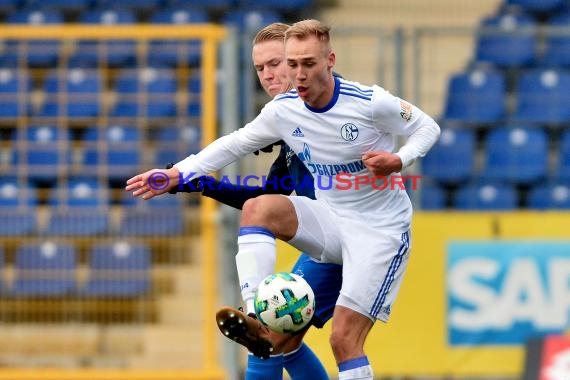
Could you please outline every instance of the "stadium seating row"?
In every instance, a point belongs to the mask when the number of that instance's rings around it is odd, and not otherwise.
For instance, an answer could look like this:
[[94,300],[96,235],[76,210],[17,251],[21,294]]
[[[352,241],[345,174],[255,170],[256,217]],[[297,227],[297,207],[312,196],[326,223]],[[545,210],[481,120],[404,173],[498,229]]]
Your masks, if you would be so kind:
[[510,6],[518,6],[527,11],[533,13],[550,15],[557,11],[563,9],[567,6],[567,2],[564,0],[506,0],[505,3]]
[[[168,196],[158,197],[145,202],[133,197],[130,193],[121,190],[119,202],[114,202],[107,184],[101,182],[94,178],[76,177],[69,177],[49,190],[49,198],[45,203],[53,208],[72,209],[106,208],[114,203],[129,208],[149,208],[155,210],[159,208],[166,210],[181,208],[188,203],[186,198],[179,196]],[[42,204],[37,188],[25,182],[19,182],[18,178],[6,177],[0,177],[0,208],[12,209],[38,206]]]
[[[195,66],[199,64],[201,54],[199,41],[178,41],[170,40],[164,41],[150,40],[144,54],[137,50],[137,44],[131,40],[122,40],[102,42],[82,40],[76,42],[69,53],[69,47],[60,41],[37,41],[19,42],[15,40],[6,40],[0,55],[0,67],[17,67],[22,60],[29,67],[54,67],[62,62],[68,67],[95,67],[99,66],[118,67],[133,67],[138,61],[152,67]],[[275,21],[283,21],[283,17],[278,11],[280,3],[294,6],[293,2],[283,2],[275,1],[275,7],[262,7],[256,10],[238,9],[226,12],[219,22],[243,32],[259,30],[263,26]],[[164,24],[183,25],[215,22],[202,7],[193,6],[189,7],[181,6],[158,10],[146,21],[151,24]],[[143,21],[137,19],[135,13],[126,7],[87,10],[75,21],[80,24],[98,24],[102,25],[133,24]],[[48,25],[65,23],[64,15],[57,10],[44,7],[18,10],[8,13],[5,24],[13,24]],[[311,1],[302,0],[297,2],[311,3]]]
[[[3,297],[56,297],[78,295],[86,297],[133,297],[147,294],[151,290],[150,271],[151,265],[150,250],[145,246],[140,244],[121,242],[116,242],[112,244],[96,244],[89,253],[88,270],[87,280],[83,283],[79,283],[77,279],[77,261],[75,248],[68,244],[57,244],[50,241],[45,241],[39,244],[22,244],[17,250],[13,267],[14,275],[11,281],[2,281],[0,289]],[[4,268],[4,253],[0,247],[0,274]]]
[[540,210],[553,209],[566,210],[570,209],[570,185],[566,183],[545,183],[534,186],[525,192],[521,191],[514,185],[501,182],[472,182],[454,189],[434,183],[427,183],[421,187],[420,205],[423,210],[436,210],[451,209],[467,211],[488,210],[515,210],[523,208],[534,210]]
[[[422,172],[424,180],[432,180],[447,186],[462,185],[470,182],[475,179],[486,182],[504,182],[508,184],[528,186],[540,184],[549,181],[570,182],[570,130],[563,130],[556,146],[556,164],[553,168],[548,155],[554,142],[550,142],[547,131],[541,128],[503,127],[489,130],[482,143],[483,159],[478,163],[478,138],[475,130],[445,128],[439,141],[422,161]],[[87,175],[96,173],[97,168],[104,171],[105,166],[102,161],[93,161],[98,167],[93,166],[80,178],[69,177],[61,186],[50,193],[48,205],[75,209],[105,207],[111,204],[108,186]],[[5,177],[0,183],[0,204],[11,208],[37,204],[37,198],[34,187],[29,183],[20,181],[16,178]],[[26,170],[31,174],[35,172],[34,168],[46,178],[49,172],[48,168],[64,161],[53,159],[61,156],[62,147],[55,139],[50,151],[45,145],[41,151],[32,143],[28,143],[31,148],[30,154],[35,155],[35,161],[26,161],[27,165],[17,170]],[[131,174],[136,170],[141,161],[135,160],[132,166],[124,165],[130,162],[126,157],[132,144],[140,138],[140,130],[133,128],[112,127],[117,129],[108,135],[120,135],[116,139],[124,143],[116,147],[116,162],[108,159],[109,169],[128,166]],[[182,197],[160,197],[144,204],[151,207],[155,205],[163,209],[171,208],[177,210],[181,207]],[[168,142],[170,138],[179,136],[180,129],[157,129],[158,134],[164,133],[165,148],[170,154],[174,151]],[[62,129],[41,127],[29,136],[56,136]],[[121,192],[122,196],[119,204],[123,206],[131,206],[138,203],[125,192]],[[140,156],[143,152],[136,143],[132,155]],[[104,229],[106,223],[100,222],[92,224]],[[60,223],[50,223],[53,229]],[[169,161],[164,157],[162,164]],[[188,149],[185,143],[183,149]]]
[[[551,148],[546,130],[538,128],[503,127],[490,129],[482,142],[484,148],[479,148],[476,131],[472,129],[462,129],[444,128],[440,139],[437,143],[421,162],[422,178],[425,182],[422,192],[421,205],[427,209],[439,209],[449,207],[460,209],[515,209],[519,207],[534,209],[570,209],[570,130],[563,130],[555,149]],[[552,150],[556,152],[554,161],[550,158]],[[482,160],[478,159],[478,151],[482,151]]]
[[513,210],[518,208],[541,209],[570,209],[570,129],[566,128],[570,120],[570,71],[570,34],[566,28],[570,23],[570,4],[563,0],[505,0],[497,13],[482,20],[477,34],[473,60],[466,70],[450,77],[443,111],[440,120],[443,128],[440,140],[421,162],[423,185],[419,202],[424,209],[435,210],[450,208],[462,210]]
[[[570,129],[563,130],[556,144],[550,143],[547,132],[542,128],[519,127],[511,127],[507,126],[490,129],[484,138],[482,150],[483,159],[481,163],[476,163],[479,150],[476,131],[472,129],[462,129],[444,128],[439,141],[421,162],[423,175],[443,184],[452,185],[464,183],[474,179],[489,181],[500,181],[517,185],[531,185],[548,180],[570,182]],[[550,152],[555,152],[553,161],[550,158]]]
[[[27,128],[25,138],[15,136],[12,147],[4,147],[3,164],[5,176],[16,176],[25,170],[28,180],[43,180],[56,181],[61,173],[70,175],[75,164],[79,169],[74,172],[76,177],[98,177],[103,173],[110,178],[124,181],[142,166],[142,156],[154,158],[148,162],[161,167],[199,149],[198,130],[193,128],[158,128],[151,136],[143,137],[140,128],[113,126],[104,131],[95,127],[83,130],[82,140],[74,144],[64,128],[43,126]],[[423,174],[445,184],[459,184],[475,178],[487,180],[501,180],[517,184],[531,184],[548,179],[570,181],[570,129],[565,129],[551,138],[545,129],[519,126],[504,126],[491,129],[485,135],[479,148],[479,137],[476,130],[469,128],[445,128],[439,141],[422,161]],[[93,192],[106,199],[99,186],[92,182],[84,182],[82,186],[93,188]],[[480,150],[483,158],[479,165],[475,160]],[[550,152],[554,152],[554,159],[549,158]],[[439,169],[446,166],[445,172]],[[17,164],[26,164],[22,168]]]
[[[124,69],[118,73],[110,88],[105,88],[106,81],[104,71],[95,69],[72,69],[62,72],[54,69],[48,73],[39,87],[44,99],[34,108],[34,95],[38,92],[33,87],[33,78],[23,69],[0,69],[0,119],[5,118],[12,119],[28,115],[52,118],[63,116],[70,118],[91,118],[106,114],[112,117],[147,117],[152,118],[182,115],[197,119],[200,115],[200,95],[201,89],[199,72],[192,73],[184,87],[180,89],[176,72],[168,69],[156,69],[147,67],[134,70]],[[114,95],[115,100],[109,104],[110,95]],[[179,92],[184,94],[183,100]]]
[[[552,13],[551,17],[545,22],[536,19],[534,15],[518,8],[506,8],[493,15],[486,18],[481,21],[477,36],[474,60],[478,62],[488,62],[502,68],[515,67],[527,67],[532,65],[547,66],[570,66],[570,33],[567,28],[570,23],[570,8],[566,8]],[[539,27],[548,27],[548,30],[540,30]]]
[[33,234],[49,236],[100,236],[111,233],[121,236],[170,236],[182,234],[186,229],[184,213],[188,197],[164,196],[146,202],[138,201],[124,191],[121,206],[115,219],[111,214],[111,204],[107,185],[102,185],[94,179],[70,179],[65,186],[54,187],[48,202],[47,223],[40,226],[37,206],[38,200],[35,188],[19,184],[17,179],[2,179],[0,183],[0,236],[23,236]]
[[[510,92],[507,88],[507,80],[503,72],[495,69],[475,68],[464,72],[453,75],[449,80],[443,120],[451,121],[474,125],[494,124],[507,122],[540,125],[561,125],[570,121],[570,72],[565,70],[546,68],[539,68],[523,72],[518,76],[514,91]],[[514,107],[508,107],[514,101]]]
[[169,162],[174,162],[191,153],[198,151],[201,143],[201,132],[199,128],[191,126],[183,127],[165,127],[150,129],[146,133],[142,133],[141,128],[124,126],[93,127],[77,130],[73,133],[68,129],[60,127],[43,125],[30,127],[17,130],[13,133],[6,133],[4,146],[0,146],[0,173],[4,176],[18,176],[24,173],[29,181],[46,183],[50,186],[63,175],[71,175],[83,177],[103,177],[122,183],[139,170],[143,163],[162,167]]
[[120,237],[125,236],[177,236],[187,231],[182,210],[143,209],[123,210],[118,223],[114,223],[108,211],[88,208],[63,210],[55,209],[48,213],[46,225],[40,228],[37,212],[34,208],[17,210],[8,210],[0,209],[0,217],[3,221],[0,227],[0,237],[29,236],[33,235],[46,236],[64,236],[75,237],[116,235]]
[[61,236],[76,237],[116,235],[120,237],[129,236],[179,236],[186,230],[183,214],[181,210],[174,210],[169,211],[161,210],[139,209],[124,211],[118,223],[114,223],[108,212],[99,209],[67,210],[54,210],[48,214],[47,225],[42,228],[39,227],[38,216],[34,208],[19,210],[0,210],[0,217],[4,221],[0,227],[0,236],[8,237],[37,235],[42,236]]
[[91,9],[113,7],[119,6],[130,10],[139,11],[155,11],[164,7],[194,7],[209,10],[255,9],[269,9],[286,12],[298,10],[313,5],[314,0],[290,0],[286,1],[274,0],[119,0],[121,1],[113,0],[2,0],[0,3],[0,9],[12,11],[19,8],[29,8],[38,7],[56,9],[62,11],[83,11]]

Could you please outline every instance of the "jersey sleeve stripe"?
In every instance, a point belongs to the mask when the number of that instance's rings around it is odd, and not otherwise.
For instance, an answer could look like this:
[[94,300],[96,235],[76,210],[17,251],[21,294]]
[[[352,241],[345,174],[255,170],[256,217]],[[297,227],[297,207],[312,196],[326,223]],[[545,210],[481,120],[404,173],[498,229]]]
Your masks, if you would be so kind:
[[287,99],[294,99],[299,98],[299,95],[297,94],[292,94],[288,93],[286,94],[281,94],[276,96],[275,101],[277,101]]
[[372,97],[371,95],[364,95],[362,94],[349,92],[341,90],[340,93],[340,94],[354,97],[366,100],[371,101]]
[[373,89],[371,88],[365,87],[367,88],[357,86],[353,84],[350,84],[345,82],[341,82],[340,87],[342,89],[350,90],[359,92],[365,94],[371,94],[373,93]]

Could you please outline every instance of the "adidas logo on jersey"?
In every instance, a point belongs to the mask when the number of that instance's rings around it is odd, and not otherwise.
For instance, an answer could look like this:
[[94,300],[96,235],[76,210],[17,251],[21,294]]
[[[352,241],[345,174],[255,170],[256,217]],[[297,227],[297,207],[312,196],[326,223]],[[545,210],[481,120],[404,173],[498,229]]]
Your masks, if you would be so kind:
[[304,137],[304,135],[300,128],[298,127],[292,132],[292,136],[295,137]]

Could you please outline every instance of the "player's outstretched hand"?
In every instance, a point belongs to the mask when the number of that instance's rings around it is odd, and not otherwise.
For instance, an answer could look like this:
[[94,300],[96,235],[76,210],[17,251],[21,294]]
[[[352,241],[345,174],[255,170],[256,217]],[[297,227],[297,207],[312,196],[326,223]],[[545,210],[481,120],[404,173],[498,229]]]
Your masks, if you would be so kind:
[[153,198],[153,197],[167,192],[178,185],[179,181],[179,171],[174,167],[170,169],[153,169],[135,176],[129,179],[125,188],[125,190],[131,192],[134,197],[141,197],[146,200]]
[[392,173],[400,171],[402,168],[402,163],[401,158],[397,155],[389,152],[383,151],[372,151],[370,152],[365,152],[362,157],[363,162],[369,172],[376,176],[386,176]]

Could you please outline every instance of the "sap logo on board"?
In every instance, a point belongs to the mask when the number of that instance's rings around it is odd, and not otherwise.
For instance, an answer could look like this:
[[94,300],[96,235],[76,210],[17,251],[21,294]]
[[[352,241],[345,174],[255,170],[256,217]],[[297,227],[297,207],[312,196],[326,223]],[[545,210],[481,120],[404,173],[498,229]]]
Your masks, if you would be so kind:
[[532,242],[470,242],[468,243],[453,243],[448,247],[447,276],[446,292],[447,296],[447,318],[448,340],[451,345],[514,345],[524,343],[528,338],[553,333],[563,332],[570,323],[570,243]]

